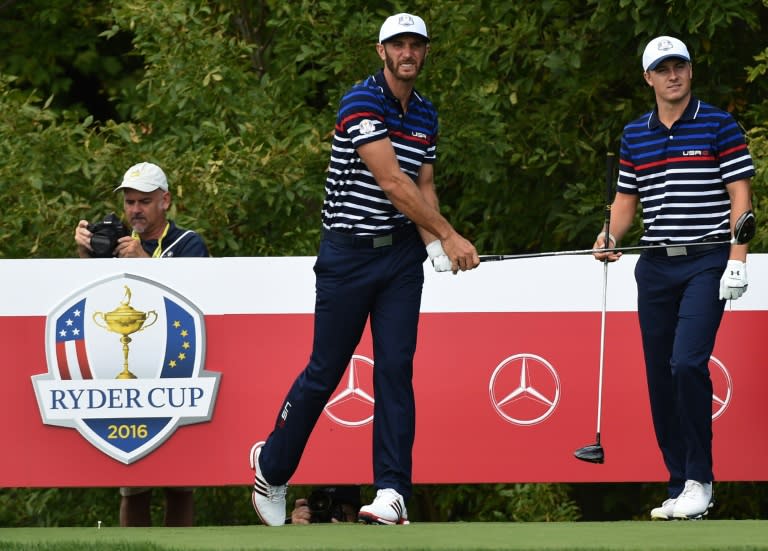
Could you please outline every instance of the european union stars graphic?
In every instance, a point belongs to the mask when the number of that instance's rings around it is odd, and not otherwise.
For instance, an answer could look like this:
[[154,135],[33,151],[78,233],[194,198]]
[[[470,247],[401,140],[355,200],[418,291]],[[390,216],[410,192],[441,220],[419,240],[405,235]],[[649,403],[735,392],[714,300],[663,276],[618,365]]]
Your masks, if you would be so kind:
[[164,297],[167,318],[167,334],[165,356],[161,374],[161,378],[175,378],[192,377],[195,364],[195,356],[197,352],[195,325],[192,316],[169,298]]

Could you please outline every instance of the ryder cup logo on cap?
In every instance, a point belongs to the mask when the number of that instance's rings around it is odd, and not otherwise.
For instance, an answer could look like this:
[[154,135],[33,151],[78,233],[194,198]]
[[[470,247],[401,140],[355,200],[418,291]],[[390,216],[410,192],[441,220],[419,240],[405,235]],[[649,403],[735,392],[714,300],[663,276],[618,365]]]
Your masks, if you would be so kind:
[[131,167],[127,170],[123,178],[121,185],[114,189],[115,191],[126,188],[148,193],[160,189],[163,191],[168,191],[168,185],[166,177],[164,173],[160,167],[152,163],[142,162]]
[[644,51],[642,61],[644,71],[650,71],[655,69],[662,62],[668,59],[675,58],[683,59],[687,62],[691,61],[688,50],[684,43],[678,39],[668,36],[660,36],[649,42]]
[[379,43],[383,43],[397,35],[406,33],[419,35],[429,41],[426,25],[422,18],[406,13],[401,13],[388,17],[385,21],[380,30],[379,39]]

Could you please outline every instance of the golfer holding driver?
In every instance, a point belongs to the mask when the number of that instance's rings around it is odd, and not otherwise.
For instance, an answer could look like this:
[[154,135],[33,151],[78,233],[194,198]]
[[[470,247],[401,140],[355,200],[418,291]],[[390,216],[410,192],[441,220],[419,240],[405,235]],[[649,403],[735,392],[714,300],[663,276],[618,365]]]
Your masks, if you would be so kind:
[[[638,308],[651,410],[657,441],[669,474],[668,499],[650,513],[653,519],[694,519],[706,515],[713,502],[712,417],[712,386],[708,366],[726,300],[739,298],[747,289],[746,257],[747,245],[727,244],[739,215],[751,210],[750,178],[755,172],[743,133],[731,115],[694,97],[691,90],[692,72],[691,57],[685,44],[674,37],[660,36],[649,42],[642,56],[643,80],[655,91],[656,108],[625,126],[621,142],[619,179],[610,217],[610,247],[629,230],[639,202],[642,206],[643,229],[642,244],[682,245],[643,250],[634,270],[638,289]],[[621,252],[594,254],[598,260],[618,261]],[[607,247],[607,237],[603,231],[596,239],[595,248]],[[686,247],[683,243],[717,241],[721,243]]]
[[423,264],[428,255],[437,271],[462,271],[475,268],[480,262],[474,246],[462,236],[440,215],[433,176],[438,128],[436,109],[413,87],[429,51],[429,38],[424,20],[414,15],[402,13],[387,18],[381,26],[376,50],[385,67],[352,88],[341,99],[334,134],[322,214],[323,231],[316,263],[316,296],[313,349],[307,366],[298,376],[278,410],[275,427],[265,442],[254,444],[249,457],[256,476],[251,500],[261,520],[268,525],[282,525],[286,517],[285,487],[294,472],[317,419],[340,380],[370,318],[375,365],[374,372],[373,473],[377,495],[372,504],[361,507],[358,518],[367,523],[400,524],[407,522],[406,503],[412,492],[412,451],[415,427],[415,411],[412,375],[424,271]]

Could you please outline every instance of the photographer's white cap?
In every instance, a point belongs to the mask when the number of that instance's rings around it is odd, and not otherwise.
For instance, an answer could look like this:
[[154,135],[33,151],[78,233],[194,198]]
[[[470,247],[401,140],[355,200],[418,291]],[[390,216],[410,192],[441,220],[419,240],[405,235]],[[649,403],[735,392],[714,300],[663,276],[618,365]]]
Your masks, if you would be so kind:
[[659,36],[649,42],[644,51],[642,59],[642,63],[644,71],[654,70],[661,62],[671,58],[678,58],[690,62],[690,55],[686,46],[683,42],[676,38],[668,36]]
[[125,173],[121,185],[117,187],[114,191],[126,188],[148,193],[160,189],[164,191],[168,191],[168,185],[166,177],[164,173],[160,167],[152,163],[143,162],[130,167]]
[[397,35],[406,33],[419,35],[429,41],[426,25],[423,19],[417,16],[406,13],[398,13],[387,18],[380,29],[379,38],[379,43],[383,43]]

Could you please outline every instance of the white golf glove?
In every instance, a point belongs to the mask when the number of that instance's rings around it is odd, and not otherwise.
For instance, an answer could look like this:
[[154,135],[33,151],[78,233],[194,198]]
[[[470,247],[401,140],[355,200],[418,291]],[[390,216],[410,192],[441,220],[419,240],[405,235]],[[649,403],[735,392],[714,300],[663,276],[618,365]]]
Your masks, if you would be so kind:
[[739,260],[728,260],[726,269],[720,281],[719,299],[734,300],[742,296],[746,291],[748,286],[746,268],[746,263]]
[[445,253],[442,247],[440,240],[434,240],[427,245],[426,248],[429,258],[436,272],[442,272],[451,271],[451,262],[449,258]]

